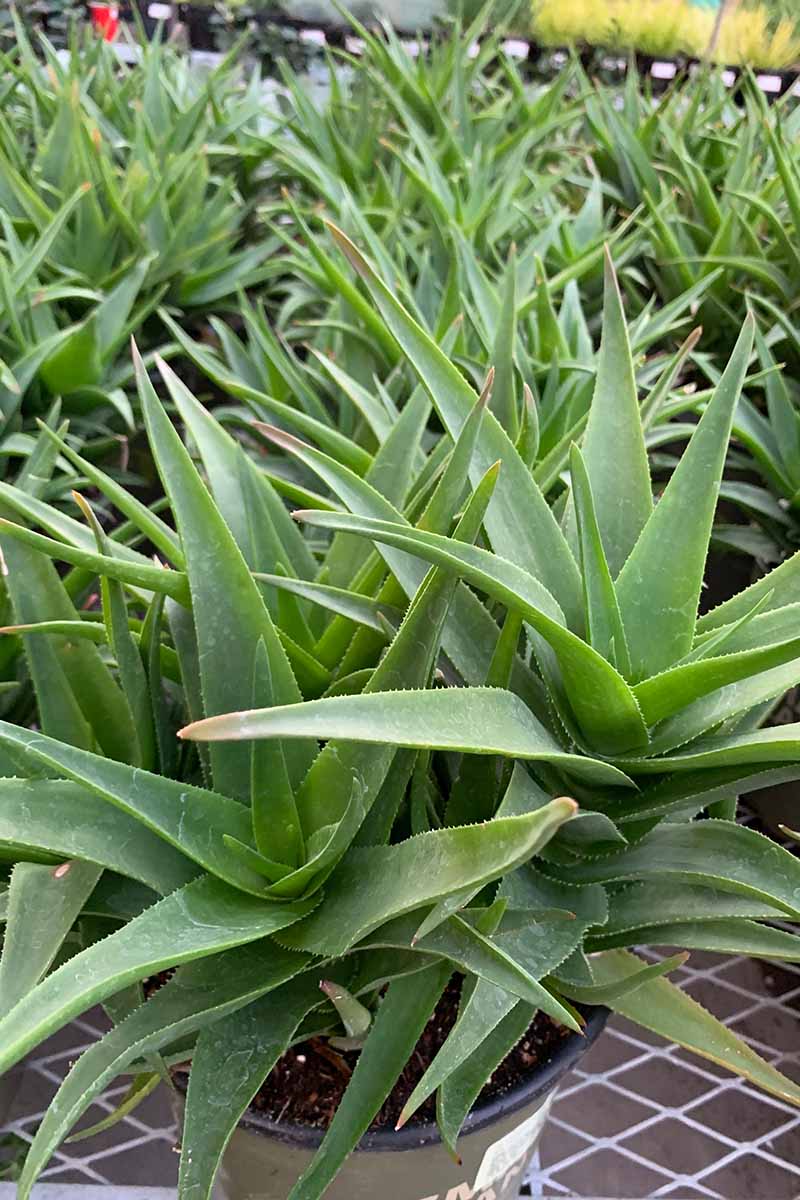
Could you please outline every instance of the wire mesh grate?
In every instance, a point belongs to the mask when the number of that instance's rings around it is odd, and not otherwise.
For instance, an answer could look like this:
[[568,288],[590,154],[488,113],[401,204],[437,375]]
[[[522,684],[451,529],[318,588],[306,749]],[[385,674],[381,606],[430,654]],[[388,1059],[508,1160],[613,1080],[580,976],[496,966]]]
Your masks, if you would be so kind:
[[[615,1021],[562,1088],[546,1130],[528,1186],[531,1197],[686,1197],[722,1200],[796,1200],[800,1195],[800,1116],[795,1108],[619,1018]],[[800,1007],[800,971],[798,967],[696,952],[672,978],[745,1038],[756,1051],[791,1078],[800,1081],[798,1014]]]

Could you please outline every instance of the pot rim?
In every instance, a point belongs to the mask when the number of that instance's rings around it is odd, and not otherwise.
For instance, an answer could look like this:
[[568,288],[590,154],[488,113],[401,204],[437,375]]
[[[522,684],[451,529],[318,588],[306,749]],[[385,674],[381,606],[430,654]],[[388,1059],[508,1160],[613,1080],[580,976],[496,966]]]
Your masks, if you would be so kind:
[[[558,1044],[547,1062],[537,1067],[515,1087],[472,1109],[463,1126],[461,1136],[469,1135],[512,1114],[552,1090],[592,1045],[604,1030],[610,1011],[603,1006],[593,1006],[587,1011],[585,1033],[581,1036],[572,1032]],[[365,1133],[356,1149],[374,1152],[398,1152],[441,1142],[438,1128],[434,1121],[404,1127],[400,1130],[382,1129]],[[318,1149],[327,1130],[291,1122],[278,1122],[248,1107],[238,1123],[239,1127],[290,1144],[308,1149]]]

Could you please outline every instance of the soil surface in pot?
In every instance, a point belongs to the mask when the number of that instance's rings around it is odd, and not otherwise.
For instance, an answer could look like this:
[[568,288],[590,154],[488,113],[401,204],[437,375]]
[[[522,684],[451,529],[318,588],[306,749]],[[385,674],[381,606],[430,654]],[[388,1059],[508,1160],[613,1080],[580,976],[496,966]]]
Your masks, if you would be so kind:
[[[358,1053],[337,1051],[323,1038],[316,1038],[292,1048],[277,1062],[250,1106],[278,1123],[282,1121],[318,1128],[327,1128],[340,1102],[358,1058]],[[460,982],[454,980],[447,988],[400,1078],[370,1127],[374,1130],[394,1127],[404,1105],[454,1025],[458,1012]],[[480,1101],[486,1101],[513,1089],[536,1067],[547,1062],[556,1047],[571,1032],[538,1012],[524,1036],[495,1072],[480,1094]],[[422,1104],[409,1125],[435,1121],[435,1099],[434,1095]]]

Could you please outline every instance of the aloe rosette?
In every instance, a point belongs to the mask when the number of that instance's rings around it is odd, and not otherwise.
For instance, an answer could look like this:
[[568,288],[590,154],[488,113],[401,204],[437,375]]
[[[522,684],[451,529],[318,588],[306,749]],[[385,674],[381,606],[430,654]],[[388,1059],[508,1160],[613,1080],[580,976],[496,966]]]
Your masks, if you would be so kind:
[[[264,167],[268,199],[261,210],[285,248],[272,313],[285,340],[314,346],[324,361],[310,361],[314,387],[342,411],[347,431],[358,437],[358,416],[365,403],[382,416],[371,385],[364,398],[357,385],[398,362],[381,322],[326,248],[320,221],[325,214],[368,250],[385,280],[415,319],[441,343],[452,329],[448,352],[477,388],[490,362],[498,369],[491,407],[514,440],[520,432],[522,378],[538,398],[538,425],[520,447],[523,457],[536,456],[536,480],[546,493],[554,487],[572,441],[581,439],[593,383],[592,335],[599,318],[602,242],[611,241],[631,313],[630,336],[638,380],[647,391],[670,329],[693,318],[704,334],[691,356],[691,392],[671,393],[661,416],[700,413],[716,385],[750,306],[757,313],[763,338],[747,394],[736,408],[728,476],[721,485],[728,512],[715,529],[713,545],[773,563],[797,547],[798,437],[796,370],[800,345],[789,311],[795,300],[800,189],[792,145],[799,118],[788,95],[771,104],[745,75],[732,91],[714,71],[670,87],[655,109],[645,80],[630,66],[623,88],[588,79],[575,60],[542,87],[504,53],[502,29],[487,33],[485,8],[467,29],[454,22],[453,34],[414,61],[390,29],[379,37],[353,22],[363,46],[348,87],[332,69],[329,102],[317,113],[296,77],[286,74],[291,125],[270,135],[270,160]],[[217,354],[196,345],[194,360],[233,396],[245,397],[244,387],[272,394],[259,345],[226,336]],[[660,461],[672,462],[667,446],[691,432],[693,418],[668,424],[652,413],[645,422],[646,443]],[[326,381],[328,354],[335,357],[335,384]],[[476,38],[481,48],[472,60],[463,51]],[[357,150],[350,143],[354,119],[358,127]]]
[[[274,426],[259,431],[296,466],[307,508],[292,521],[249,439],[238,443],[163,362],[160,380],[188,436],[183,442],[138,360],[139,401],[174,525],[68,446],[56,430],[41,429],[42,445],[57,447],[153,546],[156,559],[109,536],[82,495],[80,521],[11,486],[0,533],[15,617],[39,711],[36,730],[1,724],[0,843],[13,866],[6,895],[7,928],[0,968],[0,1065],[3,1070],[92,1003],[105,1003],[115,1026],[73,1066],[36,1134],[19,1187],[25,1198],[50,1154],[101,1090],[120,1073],[133,1075],[129,1106],[174,1062],[192,1059],[180,1169],[180,1197],[208,1195],[229,1135],[272,1066],[288,1046],[313,1034],[354,1037],[362,1048],[356,1070],[313,1164],[292,1190],[292,1200],[321,1196],[389,1093],[454,971],[464,976],[458,1021],[405,1107],[403,1121],[435,1090],[440,1131],[450,1147],[487,1076],[541,1010],[575,1031],[582,1021],[574,1003],[603,1003],[742,1074],[781,1098],[800,1103],[800,1090],[665,978],[684,954],[646,962],[629,950],[640,944],[728,950],[796,961],[800,941],[775,923],[798,919],[800,866],[788,851],[732,821],[738,792],[800,775],[798,729],[760,729],[770,702],[800,678],[800,649],[793,628],[800,586],[800,558],[789,560],[737,598],[697,619],[704,565],[731,424],[752,349],[748,323],[670,481],[654,505],[629,343],[615,278],[608,265],[602,344],[586,430],[565,459],[567,489],[554,510],[489,403],[409,313],[350,241],[334,230],[387,334],[417,379],[378,446],[353,463]],[[171,967],[176,973],[143,1003],[141,983]],[[437,441],[425,436],[434,411],[444,432]],[[100,609],[83,607],[99,581]]]
[[262,106],[258,78],[244,87],[229,60],[207,75],[198,74],[184,57],[159,42],[146,45],[134,69],[121,65],[112,48],[99,40],[75,41],[68,56],[59,55],[44,35],[34,44],[14,11],[15,46],[3,63],[4,122],[0,134],[0,410],[0,455],[13,463],[31,454],[33,417],[43,415],[56,398],[72,419],[70,439],[111,438],[122,422],[127,432],[136,427],[128,393],[134,378],[126,346],[132,331],[148,353],[155,344],[168,356],[171,350],[157,321],[145,332],[149,318],[160,304],[170,303],[173,312],[216,310],[241,288],[256,285],[265,275],[264,261],[278,243],[263,238],[249,245],[246,223],[252,223],[251,173],[261,154],[256,122]]

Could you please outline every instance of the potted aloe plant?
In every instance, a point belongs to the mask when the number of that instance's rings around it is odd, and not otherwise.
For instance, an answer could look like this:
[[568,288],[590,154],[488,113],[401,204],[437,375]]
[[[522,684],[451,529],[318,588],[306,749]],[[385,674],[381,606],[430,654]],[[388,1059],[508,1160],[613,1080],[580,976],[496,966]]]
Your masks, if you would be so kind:
[[[603,338],[592,405],[580,447],[573,445],[559,520],[529,470],[536,421],[528,406],[516,447],[481,397],[342,234],[333,232],[418,381],[379,447],[358,470],[274,427],[266,435],[302,467],[307,508],[293,523],[247,443],[238,444],[163,363],[160,377],[198,460],[172,424],[141,362],[136,362],[142,412],[174,526],[45,428],[42,432],[150,543],[158,561],[108,536],[83,496],[79,521],[14,488],[4,489],[1,534],[12,602],[38,704],[37,728],[0,724],[9,769],[0,783],[0,846],[14,860],[0,978],[0,1071],[93,1003],[105,1003],[114,1027],[73,1066],[36,1133],[18,1189],[25,1200],[48,1157],[113,1078],[131,1075],[126,1111],[172,1068],[189,1066],[179,1181],[180,1200],[209,1196],[217,1171],[226,1196],[268,1198],[514,1196],[554,1085],[613,1009],[799,1104],[800,1090],[665,978],[693,947],[797,960],[800,941],[772,923],[800,917],[800,863],[784,849],[733,821],[739,790],[800,774],[800,729],[760,730],[764,705],[800,678],[800,645],[791,624],[800,583],[800,555],[699,621],[698,599],[731,422],[752,349],[750,321],[658,505],[654,505],[625,323],[612,269],[607,267]],[[343,1076],[325,1128],[280,1115],[316,1091],[307,1046]],[[550,1048],[525,1071],[514,1051],[533,1023]],[[643,961],[630,946],[680,946],[673,957]],[[80,607],[100,579],[100,610]],[[434,409],[444,434],[422,440]],[[503,1066],[501,1092],[483,1086]]]

